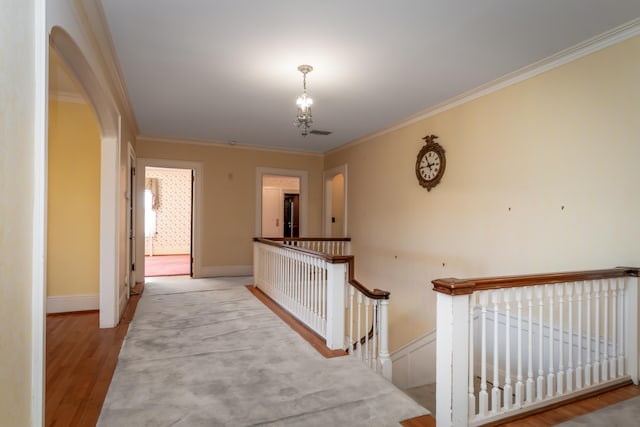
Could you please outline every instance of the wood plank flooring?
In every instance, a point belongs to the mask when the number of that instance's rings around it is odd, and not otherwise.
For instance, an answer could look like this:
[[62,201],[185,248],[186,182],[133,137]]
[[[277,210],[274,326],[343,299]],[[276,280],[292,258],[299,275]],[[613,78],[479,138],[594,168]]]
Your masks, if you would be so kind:
[[326,345],[326,341],[305,325],[256,287],[252,285],[247,285],[247,289],[268,308],[281,318],[286,324],[308,342],[317,351],[326,358],[345,356],[349,354],[342,350],[330,350]]
[[[640,396],[640,386],[628,385],[607,392],[546,411],[518,420],[506,423],[496,424],[507,427],[549,427],[572,419],[579,416],[602,409],[613,404],[635,397]],[[431,416],[423,416],[401,422],[401,425],[405,427],[432,427],[436,426],[435,419]]]
[[[99,312],[84,312],[47,316],[46,383],[45,426],[71,426],[86,427],[95,426],[114,372],[119,352],[138,303],[139,296],[132,296],[119,327],[111,329],[99,329]],[[640,396],[640,386],[630,385],[519,420],[503,424],[509,427],[551,426],[633,397]],[[406,427],[435,427],[435,419],[429,415],[404,421],[402,425]],[[266,304],[274,305],[274,311],[280,310],[279,316],[286,318],[288,314],[271,300],[255,295]],[[309,331],[302,328],[299,333],[309,335]],[[138,284],[137,291],[142,294],[142,284]],[[338,354],[327,354],[326,357],[334,357]]]
[[131,297],[120,324],[115,328],[99,329],[99,312],[95,311],[48,315],[46,322],[46,384],[45,407],[45,426],[76,426],[80,427],[95,426],[97,421],[113,375],[122,343],[134,314],[143,287],[141,283],[135,288],[139,294]]

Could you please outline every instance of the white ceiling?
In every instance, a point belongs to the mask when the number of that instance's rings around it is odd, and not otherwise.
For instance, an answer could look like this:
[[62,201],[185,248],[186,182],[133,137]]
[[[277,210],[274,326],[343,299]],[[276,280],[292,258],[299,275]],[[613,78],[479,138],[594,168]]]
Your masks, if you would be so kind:
[[[323,152],[380,130],[400,120],[640,17],[640,0],[330,0],[310,2],[283,0],[101,0],[140,130],[142,135],[224,142],[318,152]],[[302,136],[293,123],[296,114],[295,101],[302,89],[302,76],[296,69],[299,64],[311,64],[315,69],[307,78],[308,93],[314,100],[314,129],[332,131],[331,136]]]

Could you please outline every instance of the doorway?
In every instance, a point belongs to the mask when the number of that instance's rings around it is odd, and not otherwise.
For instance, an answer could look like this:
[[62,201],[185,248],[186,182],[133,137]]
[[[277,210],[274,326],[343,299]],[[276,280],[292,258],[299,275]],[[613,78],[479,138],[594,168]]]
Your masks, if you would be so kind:
[[296,238],[299,237],[299,194],[284,193],[284,198],[284,237],[292,237]]
[[192,265],[193,201],[193,169],[154,167],[149,166],[144,168],[145,178],[144,198],[145,213],[144,217],[145,255],[145,277],[193,275]]
[[[195,278],[201,277],[201,234],[202,226],[201,222],[202,214],[201,210],[202,190],[202,162],[197,162],[161,159],[137,158],[137,167],[140,172],[136,178],[136,235],[140,236],[136,241],[136,259],[142,261],[153,251],[153,256],[161,265],[163,260],[159,255],[178,255],[187,260],[189,269],[185,274]],[[187,234],[190,241],[185,244],[184,237],[174,239],[181,242],[179,246],[163,243],[161,248],[159,241],[148,242],[148,236],[152,236],[154,231],[146,229],[145,225],[150,225],[150,221],[146,217],[148,212],[152,212],[153,199],[149,199],[149,192],[146,191],[151,184],[146,178],[148,167],[152,170],[176,170],[186,175],[182,181],[182,186],[188,188],[179,195],[179,209],[189,214],[180,214],[182,223],[189,222]],[[137,282],[143,282],[147,275],[145,262],[139,262],[140,267],[135,270]],[[158,193],[157,207],[163,206],[162,193]],[[157,191],[163,191],[163,181],[156,181]],[[151,173],[149,178],[160,178],[159,174]],[[164,182],[165,188],[171,184]],[[182,228],[182,236],[186,233]],[[171,254],[168,252],[184,252]],[[153,244],[153,249],[148,245]],[[169,261],[168,257],[163,261]],[[156,223],[157,227],[162,225]]]
[[255,236],[268,237],[284,237],[284,194],[298,194],[297,208],[298,224],[298,235],[303,237],[307,235],[308,187],[308,172],[303,170],[256,167],[256,183],[255,192],[256,196],[255,211]]
[[299,237],[300,233],[300,178],[296,176],[276,175],[269,174],[262,177],[262,236],[270,238]]

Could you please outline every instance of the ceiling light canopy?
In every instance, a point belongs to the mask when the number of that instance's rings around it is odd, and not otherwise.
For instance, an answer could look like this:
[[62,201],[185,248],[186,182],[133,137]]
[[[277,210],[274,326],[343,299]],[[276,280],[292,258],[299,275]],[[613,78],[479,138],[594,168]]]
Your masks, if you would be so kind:
[[293,122],[299,129],[300,127],[303,136],[307,136],[310,125],[314,122],[312,120],[311,105],[313,104],[313,100],[307,95],[306,88],[306,75],[313,70],[313,67],[309,65],[301,65],[297,68],[303,75],[303,94],[296,100],[297,108],[297,119]]

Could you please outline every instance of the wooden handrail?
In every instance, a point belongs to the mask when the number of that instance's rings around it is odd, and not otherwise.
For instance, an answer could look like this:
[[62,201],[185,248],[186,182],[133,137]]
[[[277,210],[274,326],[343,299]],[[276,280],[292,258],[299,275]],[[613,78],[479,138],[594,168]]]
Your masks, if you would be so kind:
[[476,291],[548,284],[625,277],[639,277],[640,273],[640,269],[635,267],[618,267],[613,269],[590,270],[570,272],[496,277],[469,279],[446,278],[433,280],[432,282],[434,291],[450,295],[460,295],[471,294]]
[[[376,289],[370,290],[355,279],[354,275],[355,267],[355,260],[353,255],[331,255],[307,249],[283,244],[276,239],[270,239],[255,237],[253,241],[273,246],[305,253],[324,259],[329,263],[335,264],[346,263],[350,265],[348,269],[349,273],[348,282],[365,296],[372,299],[389,299],[390,295],[390,292],[384,290]],[[342,240],[346,238],[338,238],[336,239],[328,238],[324,241],[338,240]]]

